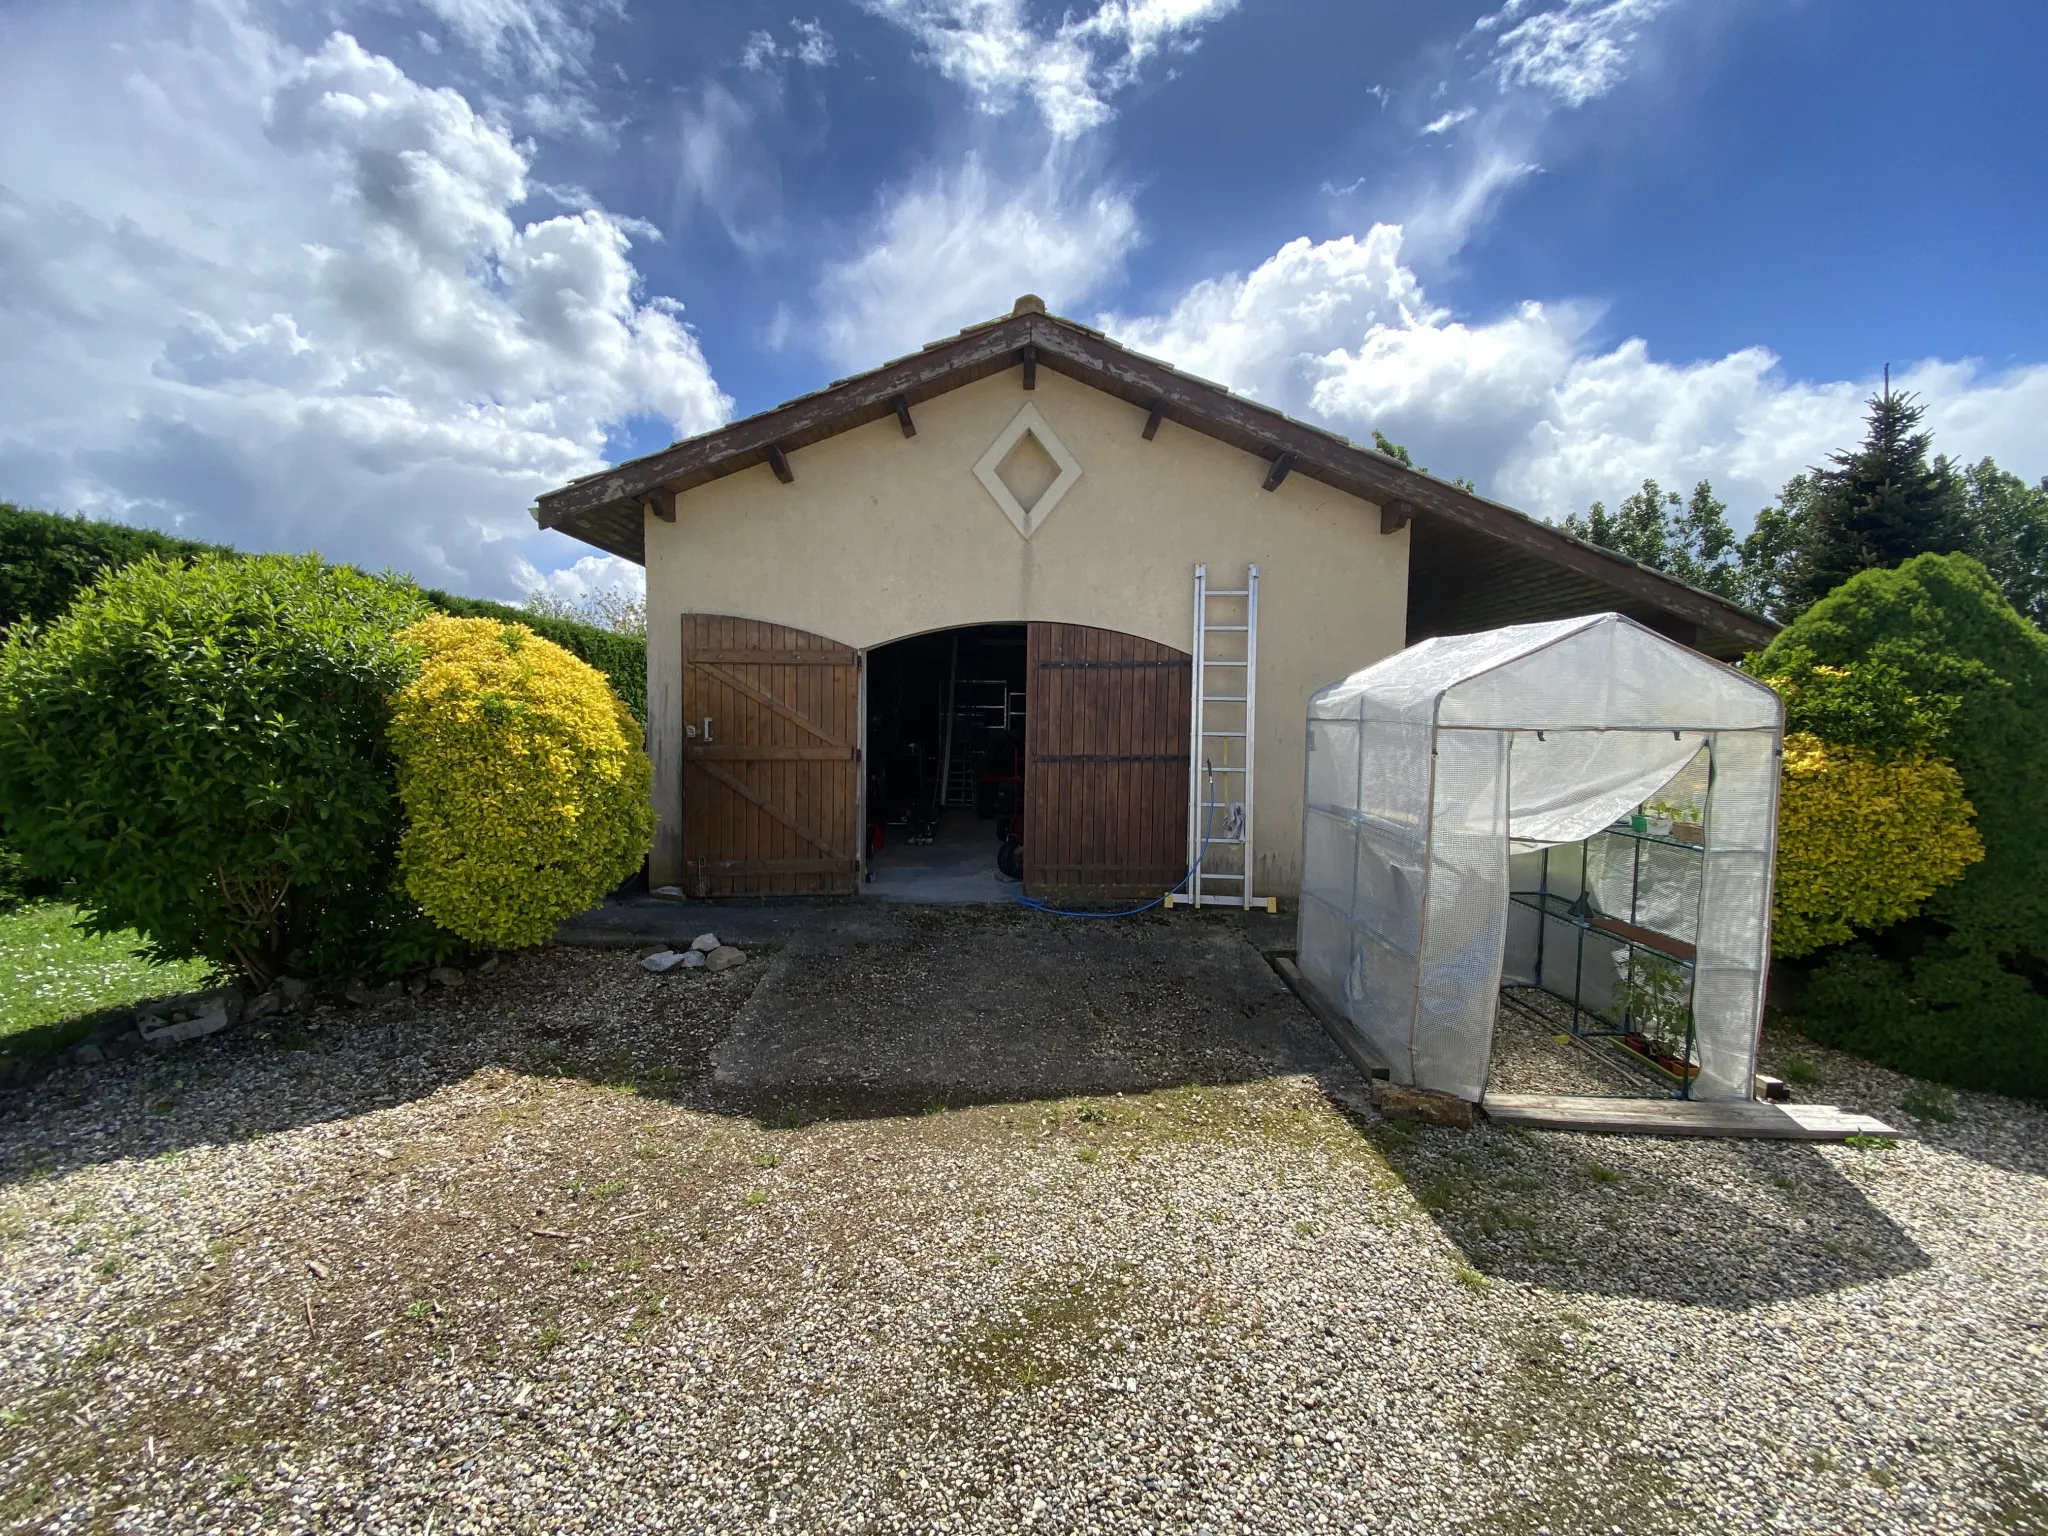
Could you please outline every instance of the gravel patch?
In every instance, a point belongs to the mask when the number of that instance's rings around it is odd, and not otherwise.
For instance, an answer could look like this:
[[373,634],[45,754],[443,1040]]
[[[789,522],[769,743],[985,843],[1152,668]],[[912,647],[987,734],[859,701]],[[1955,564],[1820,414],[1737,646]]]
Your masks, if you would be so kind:
[[[1019,1531],[2027,1531],[2048,1528],[2048,1171],[2042,1109],[1972,1094],[1895,1150],[1440,1130],[1379,1120],[1345,1069],[1308,1063],[1248,1076],[1238,1064],[1292,1037],[1259,1010],[1209,1007],[1185,974],[1173,994],[1076,966],[1049,1006],[1100,1008],[1102,1039],[1154,1040],[1170,1014],[1188,1038],[1125,1089],[1057,1093],[1059,1049],[960,1107],[915,1114],[733,1101],[711,1066],[761,992],[839,977],[849,1018],[887,1019],[986,935],[947,916],[913,948],[805,960],[797,946],[724,974],[642,972],[632,952],[541,951],[459,990],[270,1033],[233,1031],[168,1060],[60,1072],[0,1108],[0,1524],[31,1531]],[[1769,1053],[1808,1061],[1827,1097],[1892,1117],[1917,1085],[1786,1036]],[[1165,925],[1128,929],[1117,942],[1182,957]],[[1122,976],[1173,981],[1173,964],[1132,959]]]

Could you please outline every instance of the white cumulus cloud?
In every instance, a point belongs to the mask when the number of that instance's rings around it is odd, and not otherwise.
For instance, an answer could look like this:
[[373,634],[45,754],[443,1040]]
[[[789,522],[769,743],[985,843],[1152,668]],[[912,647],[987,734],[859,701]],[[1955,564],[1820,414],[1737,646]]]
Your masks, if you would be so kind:
[[[1381,224],[1362,237],[1291,241],[1253,271],[1199,283],[1160,316],[1104,316],[1100,323],[1120,340],[1298,415],[1321,421],[1366,442],[1377,427],[1444,478],[1468,476],[1488,495],[1552,519],[1626,494],[1648,476],[1682,487],[1708,477],[1743,522],[1794,474],[1861,438],[1864,404],[1876,380],[1795,380],[1761,345],[1686,364],[1659,360],[1639,337],[1603,349],[1596,340],[1597,306],[1527,302],[1483,321],[1460,317],[1433,303],[1402,257],[1402,230]],[[1896,384],[1920,395],[1939,450],[1970,460],[1989,454],[2030,479],[2047,471],[2037,424],[2048,417],[2048,364],[1993,374],[1972,361],[1927,360],[1893,372]]]
[[[570,559],[576,547],[534,531],[524,509],[535,493],[601,464],[609,431],[635,418],[661,417],[682,433],[716,425],[730,410],[675,302],[642,294],[631,251],[652,232],[592,205],[529,218],[530,152],[453,90],[426,88],[340,32],[311,54],[296,53],[239,11],[138,3],[109,24],[55,11],[14,32],[0,72],[0,352],[0,493],[19,501],[145,521],[251,548],[300,548],[412,570],[426,581],[508,594],[531,568]],[[64,81],[108,81],[91,115],[51,113]],[[106,40],[148,36],[146,51]]]

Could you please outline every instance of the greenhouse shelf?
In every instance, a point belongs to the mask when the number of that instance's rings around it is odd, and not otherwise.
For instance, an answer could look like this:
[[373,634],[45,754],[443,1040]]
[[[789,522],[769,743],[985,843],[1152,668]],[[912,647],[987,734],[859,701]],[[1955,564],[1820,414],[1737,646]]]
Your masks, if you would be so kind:
[[[1705,851],[1698,842],[1634,828],[1632,818],[1614,823],[1593,836],[1622,839],[1635,847],[1629,879],[1630,902],[1628,918],[1594,910],[1586,894],[1590,839],[1581,844],[1579,895],[1570,899],[1549,889],[1552,848],[1545,847],[1538,890],[1509,891],[1510,904],[1538,913],[1536,987],[1572,1007],[1572,1034],[1583,1041],[1608,1040],[1632,1059],[1676,1085],[1673,1097],[1687,1098],[1700,1066],[1691,1000],[1695,945],[1636,922],[1638,897],[1642,882],[1642,849],[1654,846],[1674,848],[1699,857]],[[1686,978],[1686,1022],[1682,1055],[1659,1058],[1647,1049],[1654,1039],[1638,1028],[1626,999],[1621,1004],[1620,1020],[1609,1019],[1585,1001],[1585,947],[1588,934],[1628,948],[1627,984],[1634,983],[1636,954],[1645,954],[1680,969]],[[1571,991],[1542,984],[1545,952],[1552,923],[1562,923],[1572,930],[1574,947]]]

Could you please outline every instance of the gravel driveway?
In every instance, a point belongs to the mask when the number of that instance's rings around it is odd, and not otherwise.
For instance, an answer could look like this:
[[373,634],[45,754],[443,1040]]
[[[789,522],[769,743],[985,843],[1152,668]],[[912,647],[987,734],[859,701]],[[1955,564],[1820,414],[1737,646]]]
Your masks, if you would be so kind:
[[[1084,935],[1023,914],[909,913],[865,939],[803,941],[725,975],[642,973],[630,954],[555,949],[519,957],[454,993],[206,1042],[171,1060],[61,1072],[0,1109],[0,1526],[49,1531],[1551,1531],[2041,1531],[2048,1528],[2048,1113],[1972,1094],[1896,1150],[1433,1130],[1385,1122],[1222,924],[1089,925]],[[1072,946],[1041,995],[1051,1043],[1032,1043],[1030,1011],[934,989],[949,968],[1052,943]],[[1907,1080],[1786,1040],[1823,1078],[1810,1093],[1900,1119]],[[786,999],[791,1093],[769,1081],[775,998]],[[894,1071],[941,1109],[884,1114]],[[836,988],[843,1030],[805,1060]],[[969,1043],[992,1065],[979,1083],[948,1063]],[[1543,1055],[1540,1030],[1508,1048]]]

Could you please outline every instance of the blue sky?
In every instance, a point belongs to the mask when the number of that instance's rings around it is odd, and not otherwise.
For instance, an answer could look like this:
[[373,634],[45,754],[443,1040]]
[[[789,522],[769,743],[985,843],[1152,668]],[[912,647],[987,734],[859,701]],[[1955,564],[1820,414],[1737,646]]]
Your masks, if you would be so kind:
[[147,523],[256,548],[314,548],[483,595],[586,591],[636,574],[529,523],[531,497],[567,477],[775,403],[1003,310],[1024,290],[1145,350],[1363,440],[1380,427],[1435,469],[1542,516],[1621,496],[1643,478],[1714,480],[1743,524],[1787,476],[1851,439],[1882,365],[1922,395],[1942,449],[2048,475],[2047,143],[2036,103],[2048,14],[2039,4],[1916,5],[1897,0],[1529,0],[1437,7],[1212,0],[878,0],[834,5],[636,4],[634,0],[238,0],[73,4],[12,0],[0,13],[0,498]]

